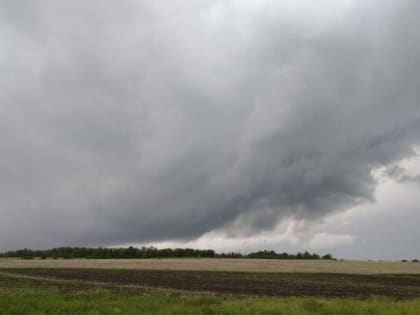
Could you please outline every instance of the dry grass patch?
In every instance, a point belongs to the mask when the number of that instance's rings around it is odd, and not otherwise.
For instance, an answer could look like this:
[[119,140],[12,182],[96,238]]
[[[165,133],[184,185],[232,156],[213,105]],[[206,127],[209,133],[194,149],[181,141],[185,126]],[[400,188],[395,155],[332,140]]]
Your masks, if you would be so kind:
[[420,263],[382,262],[356,261],[337,261],[315,260],[277,260],[255,259],[187,259],[183,258],[179,259],[169,259],[163,259],[67,259],[48,259],[44,260],[38,259],[31,260],[13,259],[0,259],[0,269],[21,268],[66,268],[111,269],[130,269],[153,270],[180,270],[203,271],[227,271],[250,272],[276,272],[291,273],[295,272],[316,273],[335,273],[358,274],[420,274]]

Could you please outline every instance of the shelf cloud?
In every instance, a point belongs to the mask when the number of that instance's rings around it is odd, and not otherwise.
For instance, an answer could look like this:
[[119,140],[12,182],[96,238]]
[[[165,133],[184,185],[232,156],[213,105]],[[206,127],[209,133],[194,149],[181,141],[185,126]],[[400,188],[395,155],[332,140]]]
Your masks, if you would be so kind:
[[[29,3],[7,0],[0,4],[0,222],[0,249],[65,245],[105,245],[172,240],[192,240],[216,229],[249,235],[272,229],[284,219],[310,222],[366,202],[374,202],[377,182],[373,172],[382,166],[395,173],[398,162],[418,154],[416,149],[420,144],[420,2],[412,0],[392,1],[319,1],[316,6],[310,1],[60,1],[34,1]],[[319,241],[329,235],[320,233],[313,241],[320,248]],[[337,241],[358,241],[345,235]]]

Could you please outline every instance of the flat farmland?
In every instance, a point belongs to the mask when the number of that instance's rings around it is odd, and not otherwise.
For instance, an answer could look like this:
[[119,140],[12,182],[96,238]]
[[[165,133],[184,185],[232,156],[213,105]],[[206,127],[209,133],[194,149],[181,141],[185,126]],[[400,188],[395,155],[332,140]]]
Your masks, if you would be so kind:
[[0,269],[15,269],[26,268],[30,269],[41,268],[90,269],[124,269],[184,271],[210,271],[243,272],[286,273],[323,273],[356,274],[368,275],[373,274],[420,274],[420,263],[357,261],[309,260],[282,260],[260,259],[186,259],[182,258],[178,259],[168,259],[163,259],[49,259],[44,260],[38,259],[28,260],[20,259],[0,259]]
[[320,315],[329,314],[418,315],[420,307],[420,272],[418,263],[336,261],[233,259],[162,259],[118,260],[52,259],[40,260],[1,259],[0,264],[0,314],[155,314],[159,315],[176,314],[271,314]]
[[133,259],[121,260],[69,259],[35,259],[31,260],[13,259],[2,259],[0,263],[0,273],[17,278],[51,281],[78,281],[115,286],[128,286],[173,289],[186,291],[207,292],[234,295],[347,297],[358,297],[381,296],[399,298],[420,298],[420,263],[384,262],[312,260],[273,260],[251,259]]
[[[368,315],[419,315],[420,299],[411,299],[413,291],[417,286],[410,280],[402,284],[400,279],[394,287],[389,283],[386,290],[403,293],[405,295],[378,295],[383,284],[377,284],[376,289],[372,289],[372,284],[366,287],[366,282],[358,283],[360,279],[354,278],[353,284],[359,286],[358,297],[363,292],[376,292],[375,296],[356,298],[349,294],[339,297],[322,295],[322,288],[331,292],[337,289],[337,283],[341,282],[339,291],[344,292],[347,287],[350,294],[356,288],[337,278],[335,286],[329,288],[329,283],[323,284],[324,280],[316,276],[299,280],[299,275],[311,275],[309,274],[294,274],[294,278],[288,278],[287,274],[276,274],[285,276],[282,283],[277,279],[267,279],[268,274],[258,273],[257,278],[261,276],[260,281],[274,284],[277,290],[283,286],[284,290],[296,289],[312,280],[312,295],[307,287],[294,296],[280,295],[245,295],[242,287],[231,285],[239,279],[225,279],[232,275],[248,283],[244,288],[249,288],[249,283],[255,283],[250,277],[253,273],[230,273],[224,275],[218,272],[206,278],[196,272],[171,271],[167,274],[163,271],[110,270],[102,269],[53,269],[33,269],[5,270],[0,271],[0,314],[18,315],[27,314],[62,314],[66,315],[85,314],[107,315],[114,314],[137,315],[141,314],[158,315],[250,315],[258,314],[271,315]],[[145,287],[132,284],[152,280],[156,276],[168,282],[183,280],[186,284],[197,283],[214,285],[222,277],[221,287],[234,289],[233,294],[216,293],[200,291],[189,285],[189,291],[175,290],[168,288]],[[405,293],[400,290],[406,286]],[[194,280],[199,276],[199,281]],[[317,293],[314,297],[313,292]]]
[[420,275],[367,275],[345,274],[311,273],[269,273],[237,272],[205,271],[184,271],[120,269],[68,269],[62,268],[48,269],[40,268],[34,269],[22,268],[20,269],[4,269],[3,275],[15,278],[28,279],[42,281],[76,281],[90,285],[94,284],[118,288],[130,286],[137,289],[142,287],[172,289],[193,292],[209,292],[218,294],[286,297],[290,296],[341,297],[364,298],[372,296],[380,296],[404,299],[420,297]]

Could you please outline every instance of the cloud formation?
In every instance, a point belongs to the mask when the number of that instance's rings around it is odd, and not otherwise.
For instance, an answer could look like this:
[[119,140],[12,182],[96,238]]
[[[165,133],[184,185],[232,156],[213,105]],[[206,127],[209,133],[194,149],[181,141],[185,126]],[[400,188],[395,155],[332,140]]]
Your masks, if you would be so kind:
[[314,235],[310,240],[308,244],[310,248],[317,250],[321,250],[330,249],[339,246],[344,246],[353,244],[356,240],[356,236],[345,234],[330,234],[323,232]]
[[283,219],[310,221],[373,199],[376,181],[371,171],[385,167],[416,154],[415,147],[420,145],[420,45],[418,16],[420,5],[419,1],[321,1],[333,14],[306,1],[123,1],[40,1],[24,4],[9,0],[0,4],[0,191],[0,249],[29,246],[40,247],[72,244],[87,245],[197,238],[207,232],[227,228],[234,234],[251,234],[272,229]]

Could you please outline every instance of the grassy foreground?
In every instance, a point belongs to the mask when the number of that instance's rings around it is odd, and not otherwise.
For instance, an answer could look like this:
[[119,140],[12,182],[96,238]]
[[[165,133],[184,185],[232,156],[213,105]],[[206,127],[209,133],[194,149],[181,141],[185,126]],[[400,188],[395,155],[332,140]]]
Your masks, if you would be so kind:
[[18,290],[2,290],[0,294],[0,314],[14,314],[18,315],[27,314],[140,314],[178,314],[182,315],[191,314],[267,314],[304,315],[355,315],[359,314],[380,315],[394,315],[398,314],[411,315],[418,315],[420,308],[420,300],[402,301],[397,301],[386,299],[355,300],[349,299],[334,299],[330,300],[307,298],[234,298],[207,296],[201,296],[185,295],[179,296],[161,293],[144,293],[137,295],[108,292],[88,291],[73,293],[56,292],[46,289],[22,289]]

